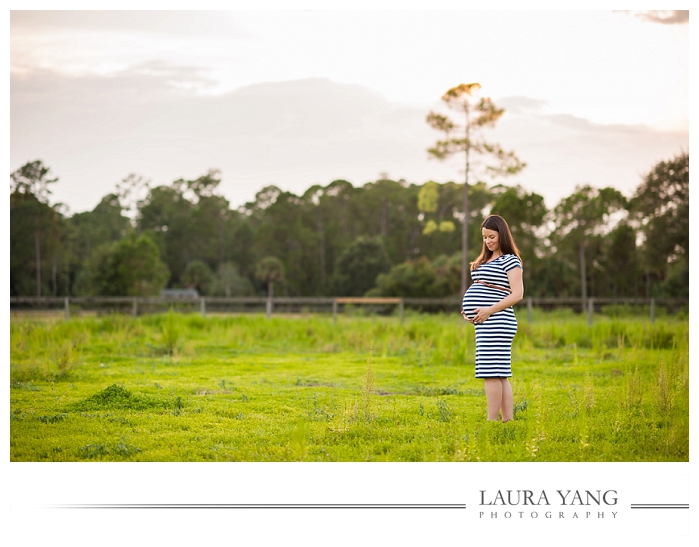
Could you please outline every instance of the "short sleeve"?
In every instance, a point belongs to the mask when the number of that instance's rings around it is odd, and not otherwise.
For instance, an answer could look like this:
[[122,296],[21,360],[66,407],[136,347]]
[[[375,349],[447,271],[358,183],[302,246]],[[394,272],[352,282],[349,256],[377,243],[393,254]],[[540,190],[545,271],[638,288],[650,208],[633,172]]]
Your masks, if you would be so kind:
[[523,270],[522,264],[519,258],[515,255],[506,255],[503,261],[502,267],[505,273],[507,273],[513,269],[518,267]]

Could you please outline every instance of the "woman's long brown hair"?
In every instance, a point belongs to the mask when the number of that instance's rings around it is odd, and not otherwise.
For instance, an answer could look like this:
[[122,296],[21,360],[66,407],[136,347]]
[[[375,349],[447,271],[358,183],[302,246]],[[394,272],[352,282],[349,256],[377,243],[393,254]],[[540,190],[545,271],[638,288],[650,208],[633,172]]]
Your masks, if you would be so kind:
[[[515,255],[521,260],[519,251],[515,243],[508,225],[504,218],[498,215],[490,215],[481,223],[481,230],[484,228],[498,232],[499,236],[499,247],[502,254],[511,254]],[[493,252],[488,249],[483,240],[482,251],[475,261],[470,263],[470,269],[474,270],[484,263],[488,261],[492,258]]]

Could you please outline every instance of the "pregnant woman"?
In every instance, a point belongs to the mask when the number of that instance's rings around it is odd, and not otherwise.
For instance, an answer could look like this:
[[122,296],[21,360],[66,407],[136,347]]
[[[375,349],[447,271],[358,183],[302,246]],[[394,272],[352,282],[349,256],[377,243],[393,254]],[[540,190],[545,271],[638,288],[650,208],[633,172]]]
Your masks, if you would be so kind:
[[511,345],[517,330],[517,322],[512,306],[523,298],[522,264],[518,250],[506,221],[498,215],[489,215],[481,225],[483,245],[480,255],[470,266],[473,283],[465,293],[462,304],[462,316],[475,325],[476,347],[475,377],[484,379],[488,410],[488,420],[498,420],[501,413],[503,423],[513,419],[513,393],[508,379],[511,375]]

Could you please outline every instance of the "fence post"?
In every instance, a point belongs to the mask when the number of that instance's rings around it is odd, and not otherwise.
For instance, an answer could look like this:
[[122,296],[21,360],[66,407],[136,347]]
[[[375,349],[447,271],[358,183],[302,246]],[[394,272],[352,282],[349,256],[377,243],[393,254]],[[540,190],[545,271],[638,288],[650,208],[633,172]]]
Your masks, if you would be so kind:
[[69,298],[67,297],[65,297],[64,302],[64,308],[65,316],[65,320],[68,321],[70,316],[69,305]]
[[655,317],[655,299],[653,298],[651,298],[650,303],[650,317],[651,323],[654,323]]
[[268,297],[266,304],[266,316],[268,320],[271,316],[273,308],[272,298]]
[[404,299],[405,298],[401,297],[399,303],[399,308],[400,324],[403,325],[404,315]]
[[206,298],[202,297],[200,299],[200,309],[201,315],[202,317],[206,317],[206,306],[205,299]]
[[594,298],[589,298],[588,301],[588,326],[592,326],[593,322],[594,304]]
[[333,321],[334,324],[337,324],[337,317],[338,305],[337,298],[334,298],[333,301],[332,305]]
[[134,297],[132,301],[132,315],[133,317],[137,317],[138,313],[138,302],[137,297]]
[[527,297],[527,314],[528,322],[532,324],[532,297]]

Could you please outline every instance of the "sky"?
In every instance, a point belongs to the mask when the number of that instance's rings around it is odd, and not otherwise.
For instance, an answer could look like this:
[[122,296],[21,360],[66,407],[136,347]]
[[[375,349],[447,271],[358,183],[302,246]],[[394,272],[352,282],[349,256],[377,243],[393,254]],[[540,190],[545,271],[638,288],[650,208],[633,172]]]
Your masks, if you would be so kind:
[[522,186],[543,195],[551,208],[579,184],[616,187],[629,196],[656,162],[668,159],[689,147],[689,28],[687,12],[572,11],[303,11],[126,11],[12,11],[10,17],[10,169],[40,158],[60,180],[52,186],[51,202],[63,202],[71,213],[90,210],[132,172],[158,185],[198,177],[211,168],[221,169],[221,193],[236,207],[254,199],[255,193],[270,183],[300,195],[310,186],[345,178],[357,187],[385,175],[411,183],[463,181],[462,157],[442,162],[428,158],[427,149],[441,136],[424,122],[429,110],[449,113],[439,99],[447,89],[463,82],[480,82],[481,94],[505,109],[505,116],[482,136],[515,153],[527,166],[519,175],[485,182]]

